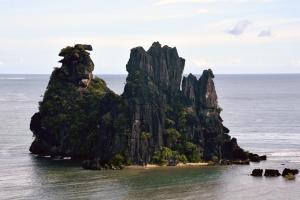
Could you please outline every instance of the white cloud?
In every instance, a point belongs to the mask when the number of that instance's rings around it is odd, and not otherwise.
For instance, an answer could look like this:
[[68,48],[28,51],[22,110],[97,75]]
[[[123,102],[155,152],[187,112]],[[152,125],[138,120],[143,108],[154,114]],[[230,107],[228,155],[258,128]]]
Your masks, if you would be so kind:
[[216,60],[209,60],[205,58],[195,58],[197,59],[193,59],[192,61],[196,66],[201,67],[209,68],[219,66],[235,66],[241,64],[241,60],[237,58],[230,59]]
[[300,59],[297,60],[296,58],[295,60],[291,61],[291,66],[296,67],[300,67]]
[[[131,48],[137,46],[147,46],[151,45],[153,41],[158,41],[163,44],[167,44],[170,46],[189,45],[187,46],[208,45],[251,45],[267,43],[272,43],[272,40],[262,40],[256,36],[258,34],[246,34],[242,37],[234,37],[228,34],[225,34],[222,32],[209,34],[210,33],[192,34],[155,34],[141,35],[137,34],[127,35],[100,35],[74,36],[49,37],[33,38],[25,40],[21,39],[11,38],[0,38],[0,43],[3,45],[8,45],[11,47],[18,48],[21,46],[25,46],[29,45],[33,48],[39,48],[47,46],[52,47],[60,47],[68,45],[73,45],[77,43],[86,43],[95,45],[106,46],[114,46]],[[282,40],[290,40],[290,37],[276,37],[277,41]]]
[[272,34],[271,30],[267,29],[266,30],[262,30],[258,35],[258,37],[271,37],[272,35]]
[[226,32],[233,35],[242,35],[246,29],[251,23],[249,20],[244,20],[240,21],[231,29],[227,31]]
[[206,9],[202,8],[201,8],[197,10],[196,9],[196,13],[201,14],[206,14],[210,12]]
[[173,13],[167,14],[163,13],[159,13],[147,15],[143,17],[139,18],[139,20],[148,21],[154,21],[169,20],[180,19],[192,17],[199,15],[202,15],[212,13],[214,12],[211,12],[207,9],[203,8],[199,8],[188,12]]
[[4,64],[1,60],[0,62],[0,66]]
[[[1,19],[5,19],[6,16],[0,13],[0,21],[3,23],[1,28],[15,32],[21,32],[25,29],[34,32],[40,32],[44,33],[51,32],[54,30],[60,29],[64,31],[67,27],[71,27],[74,29],[80,29],[80,27],[93,27],[97,24],[101,24],[104,28],[109,31],[114,25],[119,23],[125,25],[131,25],[135,23],[147,22],[152,21],[157,21],[161,22],[165,20],[175,20],[179,19],[190,18],[196,16],[211,14],[218,14],[221,12],[215,9],[199,8],[194,8],[187,10],[183,9],[177,10],[153,9],[143,10],[139,10],[132,12],[125,10],[120,13],[110,12],[112,13],[78,13],[72,14],[66,13],[51,14],[53,13],[46,13],[45,15],[27,14],[29,15],[16,14],[9,17],[11,23],[5,23]],[[74,25],[74,19],[76,22]]]
[[[224,30],[225,30],[237,21],[233,19],[225,19],[194,27],[194,31],[188,33],[184,32],[180,33],[169,32],[153,34],[154,33],[144,34],[135,33],[129,34],[114,34],[112,35],[108,33],[96,34],[80,34],[71,36],[66,33],[59,35],[60,36],[55,35],[39,37],[29,37],[25,40],[22,38],[17,38],[13,36],[8,36],[0,37],[0,43],[14,48],[18,48],[29,45],[37,48],[40,47],[45,48],[45,46],[56,47],[61,47],[67,45],[72,45],[76,43],[87,43],[104,46],[116,46],[130,48],[142,45],[149,46],[154,41],[159,41],[164,44],[167,44],[171,46],[188,45],[192,46],[203,45],[249,45],[253,46],[259,44],[285,43],[285,42],[292,43],[300,40],[300,19],[278,19],[265,19],[261,20],[257,19],[252,20],[251,26],[243,27],[235,26],[229,31],[237,33],[243,33],[243,37],[235,37],[230,34],[224,34]],[[270,27],[271,31],[276,30],[276,36],[272,31],[272,36],[267,40],[258,37],[258,33],[265,29],[265,27]],[[198,12],[206,12],[201,10]],[[157,19],[161,17],[160,15]]]
[[265,3],[273,1],[271,0],[160,0],[156,2],[155,5],[163,5],[178,4],[195,3]]
[[156,2],[155,5],[167,5],[172,4],[187,3],[206,3],[210,1],[211,0],[160,0]]
[[224,64],[232,65],[236,65],[241,64],[241,60],[236,58],[237,59],[230,59],[224,62]]
[[215,65],[215,64],[203,58],[200,58],[196,59],[192,60],[192,61],[196,66],[201,67],[209,68]]

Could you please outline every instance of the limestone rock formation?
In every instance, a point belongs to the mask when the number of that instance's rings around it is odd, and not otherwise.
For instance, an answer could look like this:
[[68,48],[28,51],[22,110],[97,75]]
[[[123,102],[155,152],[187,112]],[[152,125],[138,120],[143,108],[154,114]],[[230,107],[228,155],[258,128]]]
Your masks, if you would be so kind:
[[31,153],[46,156],[54,156],[78,158],[92,158],[98,155],[100,150],[103,159],[110,159],[111,155],[112,142],[114,141],[115,130],[109,123],[117,114],[119,108],[121,110],[120,97],[107,88],[105,82],[97,77],[93,78],[92,73],[94,66],[89,54],[86,50],[92,50],[92,46],[79,44],[72,47],[67,47],[61,50],[59,55],[65,57],[60,61],[63,65],[59,68],[55,68],[51,76],[42,102],[40,102],[39,111],[32,116],[30,128],[35,137],[30,149]]
[[[164,141],[166,130],[166,119],[167,121],[166,110],[170,102],[174,101],[173,97],[179,96],[181,79],[185,61],[179,57],[176,48],[171,48],[167,46],[162,47],[158,42],[155,42],[147,52],[142,47],[138,47],[131,50],[130,58],[126,66],[128,73],[127,79],[123,95],[125,101],[128,102],[130,116],[129,116],[131,127],[129,138],[129,151],[131,159],[139,162],[137,163],[145,163],[150,162],[152,153],[150,152],[158,151],[160,147],[165,146]],[[140,136],[148,133],[149,137],[145,139]]]
[[64,58],[60,61],[62,64],[60,71],[62,72],[61,74],[69,81],[76,83],[81,86],[86,87],[87,87],[92,77],[92,72],[94,69],[94,65],[89,55],[91,55],[85,50],[92,51],[92,46],[90,45],[78,44],[73,47],[67,47],[61,50],[61,51],[58,56],[63,56]]
[[91,45],[77,45],[62,49],[59,55],[65,57],[61,60],[62,66],[54,69],[42,102],[40,102],[39,112],[33,115],[30,126],[35,138],[30,148],[31,153],[39,155],[66,156],[90,160],[83,163],[85,168],[101,169],[106,165],[112,166],[131,163],[140,164],[152,163],[174,165],[179,162],[198,162],[204,160],[212,160],[216,162],[220,160],[245,160],[249,160],[249,154],[239,147],[236,139],[229,136],[229,129],[222,125],[223,120],[220,116],[221,109],[218,104],[217,95],[213,81],[214,77],[212,70],[204,70],[202,76],[198,78],[191,74],[182,78],[185,62],[178,54],[177,49],[161,45],[155,41],[147,51],[140,47],[131,49],[130,57],[126,67],[128,74],[123,94],[117,95],[107,88],[105,82],[98,78],[93,78],[92,72],[94,65],[87,51],[92,51]]

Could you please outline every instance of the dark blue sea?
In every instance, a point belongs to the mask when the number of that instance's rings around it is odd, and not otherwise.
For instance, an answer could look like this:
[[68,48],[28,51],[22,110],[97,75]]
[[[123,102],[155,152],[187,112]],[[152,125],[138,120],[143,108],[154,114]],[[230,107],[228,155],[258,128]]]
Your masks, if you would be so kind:
[[[259,163],[252,163],[246,166],[196,167],[184,168],[129,169],[118,171],[92,171],[82,170],[74,161],[51,161],[33,156],[29,153],[28,149],[33,139],[29,128],[30,118],[37,109],[48,82],[49,75],[0,75],[0,199],[129,199],[189,199],[222,200],[281,200],[300,200],[300,175],[293,181],[288,181],[281,177],[273,178],[256,178],[249,175],[254,168],[273,168],[281,170],[286,167],[300,169],[300,74],[286,75],[216,75],[215,83],[220,105],[223,109],[222,116],[225,125],[231,130],[230,134],[238,139],[240,146],[252,152],[267,155],[269,160]],[[98,75],[106,81],[109,87],[117,93],[122,93],[125,82],[126,75]]]

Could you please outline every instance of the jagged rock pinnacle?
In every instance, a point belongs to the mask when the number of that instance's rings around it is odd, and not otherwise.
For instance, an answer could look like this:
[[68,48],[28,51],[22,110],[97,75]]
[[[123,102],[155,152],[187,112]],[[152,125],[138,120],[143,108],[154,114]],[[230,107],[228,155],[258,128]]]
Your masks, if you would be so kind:
[[81,44],[77,44],[73,47],[68,46],[67,48],[63,48],[59,54],[59,56],[65,57],[63,59],[58,62],[62,62],[62,65],[60,69],[62,71],[60,72],[64,74],[65,79],[79,85],[83,87],[87,87],[92,77],[92,72],[94,69],[94,65],[89,55],[91,55],[86,51],[92,51],[92,47],[91,45]]

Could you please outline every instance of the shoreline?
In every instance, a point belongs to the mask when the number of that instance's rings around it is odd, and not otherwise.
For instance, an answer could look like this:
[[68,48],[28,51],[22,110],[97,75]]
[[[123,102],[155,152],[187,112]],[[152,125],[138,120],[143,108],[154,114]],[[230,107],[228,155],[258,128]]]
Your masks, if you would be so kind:
[[180,163],[175,166],[160,165],[154,164],[149,164],[142,166],[144,165],[133,165],[125,166],[124,169],[146,169],[163,168],[177,168],[192,167],[196,167],[209,166],[209,163],[207,162],[199,162],[197,163]]

